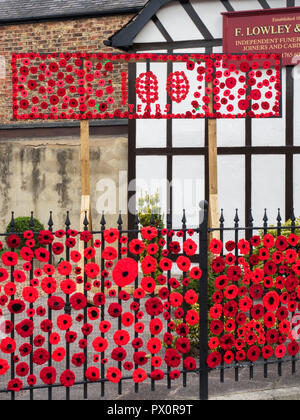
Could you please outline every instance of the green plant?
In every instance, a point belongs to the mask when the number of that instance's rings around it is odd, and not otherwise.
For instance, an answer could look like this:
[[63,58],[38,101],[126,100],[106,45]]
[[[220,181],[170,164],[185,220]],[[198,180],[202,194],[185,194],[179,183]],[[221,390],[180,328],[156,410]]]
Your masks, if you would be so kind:
[[[37,244],[38,233],[43,230],[45,230],[44,226],[36,219],[34,219],[34,224],[32,228],[30,224],[31,222],[31,218],[29,217],[19,217],[15,219],[15,225],[13,231],[19,235],[21,242],[19,249],[25,246],[26,241],[23,236],[23,232],[33,229],[35,233],[34,238]],[[6,228],[6,233],[10,233],[11,231],[11,221]],[[37,245],[34,249],[40,246],[41,245]]]
[[[158,264],[162,260],[162,255],[163,247],[159,245],[159,240],[163,238],[160,232],[164,227],[163,217],[161,213],[161,209],[159,205],[160,201],[159,193],[157,191],[155,194],[151,195],[147,193],[138,200],[138,215],[141,227],[147,227],[153,224],[159,231],[158,235],[155,239],[151,241],[143,240],[146,248],[150,243],[154,243],[158,245],[158,252],[154,256]],[[162,274],[162,270],[158,267],[154,274],[154,278],[157,279],[158,276]],[[144,259],[147,254],[146,249],[140,256],[140,262]]]
[[[285,237],[288,238],[292,232],[291,225],[292,227],[292,222],[293,221],[289,220],[282,224],[280,235]],[[267,233],[273,235],[275,242],[279,235],[278,231],[278,227],[271,225],[269,226],[273,229],[268,229]],[[264,247],[262,240],[259,246],[255,247],[253,251],[253,255],[258,255],[261,249],[264,248]],[[275,244],[273,247],[269,249],[270,253],[270,255],[273,255],[277,250]],[[265,234],[264,230],[259,231],[260,240],[264,239]],[[264,266],[264,261],[260,261],[256,268],[263,268]],[[295,226],[300,226],[300,217],[298,218],[297,218],[295,222]],[[300,229],[295,229],[295,234],[299,236],[300,236]],[[298,244],[295,250],[299,251],[300,250],[300,246]],[[250,257],[246,257],[246,260],[249,262]]]
[[[186,338],[188,338],[190,342],[191,347],[191,351],[192,351],[199,348],[199,322],[195,325],[189,326],[189,333]],[[175,336],[173,333],[174,338],[171,346],[172,348],[176,348],[176,343],[178,339],[180,336],[175,334]],[[175,332],[178,325],[182,324],[183,320],[181,319],[179,320],[171,320],[174,322],[175,326]],[[199,313],[199,304],[196,304],[192,306],[189,308],[192,309]],[[164,343],[164,347],[167,348],[167,344]]]
[[[214,274],[211,268],[211,262],[213,258],[211,254],[209,254],[208,273],[208,308],[210,309],[214,304],[212,300],[213,294],[216,292],[215,285],[216,274]],[[199,296],[199,280],[195,280],[191,279],[188,286],[186,286],[186,291],[190,290],[190,289],[194,290]],[[177,291],[181,294],[183,295],[184,294],[183,287],[182,285]],[[180,282],[182,283],[183,279],[181,276]]]

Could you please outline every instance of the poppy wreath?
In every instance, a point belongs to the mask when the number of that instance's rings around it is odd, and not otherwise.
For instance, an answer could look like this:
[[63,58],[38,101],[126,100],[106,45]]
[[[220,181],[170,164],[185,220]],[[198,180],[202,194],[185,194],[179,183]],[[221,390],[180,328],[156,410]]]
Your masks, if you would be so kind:
[[280,360],[286,356],[295,357],[299,352],[300,348],[298,343],[299,331],[299,320],[300,298],[300,237],[293,233],[276,237],[270,233],[260,236],[253,236],[249,241],[242,239],[237,242],[229,241],[224,244],[219,240],[213,239],[208,246],[212,256],[211,269],[215,282],[212,306],[209,311],[210,327],[210,336],[209,345],[210,353],[207,361],[209,368],[215,369],[222,363],[229,365],[236,362],[256,362],[259,358]]
[[[190,54],[175,54],[171,55],[147,53],[138,54],[86,53],[54,53],[50,54],[36,53],[12,53],[13,117],[18,120],[99,119],[126,118],[161,118],[165,117],[194,119],[211,117],[220,118],[264,118],[280,116],[281,84],[281,57],[276,54]],[[150,70],[138,75],[136,79],[136,93],[142,104],[135,108],[128,103],[128,74],[120,68],[119,62],[126,64],[130,61],[150,60],[154,62],[173,62],[181,65],[180,70],[169,74],[165,82],[160,81],[159,75]],[[187,107],[184,113],[170,113],[169,109],[157,103],[159,99],[159,87],[166,90],[172,101],[179,104],[187,100]],[[191,91],[191,84],[188,78],[192,71],[198,83],[197,91]],[[121,87],[120,92],[116,86],[116,81]],[[206,87],[208,83],[212,83],[212,88]]]
[[[38,240],[48,248],[34,248],[29,232],[24,232],[25,245],[19,252],[7,251],[2,253],[0,261],[0,316],[6,308],[11,316],[22,315],[15,324],[7,319],[0,327],[5,336],[0,342],[0,376],[4,376],[11,368],[11,359],[14,363],[15,378],[7,382],[7,390],[19,392],[27,385],[34,387],[39,382],[49,386],[56,384],[68,388],[82,380],[82,374],[89,383],[101,380],[101,365],[105,365],[105,380],[117,384],[127,372],[131,372],[134,383],[144,382],[148,377],[157,382],[163,380],[167,373],[172,381],[178,379],[182,371],[195,372],[196,360],[189,356],[192,347],[191,332],[199,323],[198,295],[194,290],[186,288],[191,280],[199,280],[202,275],[201,268],[193,267],[189,258],[196,254],[198,249],[193,230],[176,232],[145,225],[140,232],[143,240],[135,239],[130,240],[117,229],[112,228],[101,231],[101,239],[92,240],[91,232],[80,233],[75,230],[40,231]],[[35,368],[39,367],[39,375],[30,374],[26,357],[31,358]],[[63,370],[50,365],[51,361],[65,365],[69,353],[70,357],[69,369]],[[88,306],[87,292],[93,288],[95,292],[93,296],[93,306]],[[175,266],[182,274],[179,278],[171,277],[171,271]],[[121,327],[110,334],[114,320],[120,320]],[[131,297],[125,288],[134,284],[136,289]],[[82,254],[75,249],[81,242],[85,244]],[[53,262],[50,252],[55,250],[54,254],[59,256],[59,261]],[[17,235],[10,235],[7,240],[13,245]],[[144,257],[140,263],[140,274],[137,258],[142,252]],[[93,353],[92,361],[85,359],[88,353]],[[98,256],[101,260],[100,264],[91,261]],[[68,352],[66,347],[72,343],[72,353]],[[171,319],[171,313],[175,313],[176,323]],[[77,371],[80,366],[84,370],[80,376]],[[123,369],[114,367],[117,360]],[[160,288],[158,294],[154,293],[158,284]],[[56,316],[49,317],[49,310]],[[84,287],[79,292],[77,285]],[[163,258],[159,251],[163,249]],[[135,350],[132,356],[131,346]]]

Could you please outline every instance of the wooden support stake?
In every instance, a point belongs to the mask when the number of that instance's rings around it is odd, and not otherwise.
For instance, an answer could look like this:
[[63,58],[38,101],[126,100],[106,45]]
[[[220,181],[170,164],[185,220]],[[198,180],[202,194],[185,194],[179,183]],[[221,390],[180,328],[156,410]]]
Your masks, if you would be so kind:
[[[81,163],[81,202],[80,225],[80,231],[84,231],[84,222],[86,211],[87,213],[89,223],[88,227],[89,231],[93,231],[92,222],[91,200],[90,195],[90,148],[89,125],[89,120],[83,120],[80,124],[81,153],[80,155]],[[82,271],[81,275],[84,276],[84,242],[79,240],[79,251],[82,256],[80,263],[81,271]],[[77,286],[77,290],[82,293],[84,292],[83,284]],[[93,241],[91,241],[88,246],[92,245]]]
[[[208,138],[209,172],[209,227],[214,228],[219,228],[219,213],[218,190],[218,159],[217,136],[217,120],[214,118],[208,120]],[[210,112],[214,112],[213,107],[213,93],[210,94],[211,100],[209,108]],[[210,237],[219,239],[220,235],[219,232],[214,232]],[[213,87],[212,83],[209,83],[209,87],[212,91]]]

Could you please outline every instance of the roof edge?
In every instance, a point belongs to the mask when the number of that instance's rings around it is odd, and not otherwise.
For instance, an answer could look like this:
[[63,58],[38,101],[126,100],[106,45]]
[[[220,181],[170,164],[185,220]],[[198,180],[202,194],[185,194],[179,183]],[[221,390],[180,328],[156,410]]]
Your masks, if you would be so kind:
[[143,8],[142,7],[136,16],[135,16],[122,28],[106,40],[104,41],[104,45],[117,48],[124,49],[130,49],[133,45],[133,41],[136,36],[156,13],[163,6],[172,0],[149,0]]
[[61,14],[62,15],[57,14],[45,16],[26,17],[16,18],[10,18],[0,19],[0,25],[19,23],[25,23],[56,20],[64,20],[78,18],[85,18],[98,17],[110,15],[130,14],[134,14],[139,12],[143,7],[143,6],[139,7],[131,7],[119,9],[114,9],[103,11],[99,11],[79,13]]

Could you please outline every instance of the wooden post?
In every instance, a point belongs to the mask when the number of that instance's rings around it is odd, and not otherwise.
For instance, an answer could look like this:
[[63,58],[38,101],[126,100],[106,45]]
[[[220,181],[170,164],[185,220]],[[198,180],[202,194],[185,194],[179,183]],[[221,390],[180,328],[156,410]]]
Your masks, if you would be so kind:
[[[87,211],[89,224],[89,230],[92,231],[92,214],[91,210],[90,189],[90,148],[89,125],[89,120],[83,120],[80,127],[81,135],[81,166],[82,200],[82,204],[85,203],[84,209],[81,205],[81,213]],[[83,219],[80,223],[80,229],[83,229]],[[88,202],[88,207],[86,205]]]
[[[217,118],[212,118],[208,120],[208,139],[209,181],[209,227],[214,228],[219,228],[219,211],[218,188],[218,160],[217,137]],[[209,110],[212,114],[214,112],[213,105],[213,84],[209,82],[209,88],[211,89]],[[211,235],[213,239],[214,238],[220,238],[219,232],[215,232]]]
[[[90,186],[90,148],[89,125],[89,120],[82,120],[80,124],[81,154],[80,152],[81,166],[81,202],[80,225],[80,230],[83,231],[84,229],[84,223],[85,213],[87,212],[89,224],[89,231],[93,231],[92,224],[92,213],[91,209]],[[84,242],[79,240],[79,251],[83,257],[80,262],[80,266],[82,271],[82,275],[84,275]],[[77,291],[83,293],[84,289],[83,284],[81,285],[77,285]],[[92,244],[92,240],[89,245],[90,247]]]

